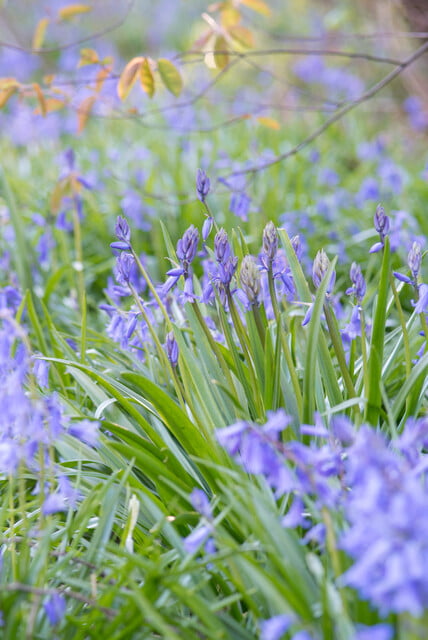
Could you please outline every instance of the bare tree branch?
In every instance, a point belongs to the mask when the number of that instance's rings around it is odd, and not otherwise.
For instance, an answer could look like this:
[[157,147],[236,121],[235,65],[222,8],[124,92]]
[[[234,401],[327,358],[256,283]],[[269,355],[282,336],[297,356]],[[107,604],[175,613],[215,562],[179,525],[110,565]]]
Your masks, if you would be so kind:
[[224,178],[248,174],[255,174],[283,161],[296,154],[309,145],[322,134],[332,125],[341,119],[353,109],[372,98],[389,84],[405,70],[428,51],[428,41],[427,41],[381,80],[372,87],[357,98],[344,106],[317,128],[301,142],[287,152],[259,165],[253,165],[249,167],[234,171],[224,176]]

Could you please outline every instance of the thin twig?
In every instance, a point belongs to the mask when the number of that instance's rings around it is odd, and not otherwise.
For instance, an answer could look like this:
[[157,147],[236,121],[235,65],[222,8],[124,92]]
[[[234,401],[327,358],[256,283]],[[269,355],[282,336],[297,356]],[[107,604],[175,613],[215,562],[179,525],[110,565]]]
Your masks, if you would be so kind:
[[361,94],[358,98],[347,104],[324,122],[321,126],[316,129],[300,143],[288,151],[268,161],[258,165],[253,165],[249,167],[234,171],[222,177],[229,177],[248,174],[253,174],[264,170],[287,159],[296,154],[309,145],[322,134],[332,125],[343,118],[349,112],[361,104],[369,100],[397,77],[407,68],[428,51],[428,41],[427,41],[381,80],[375,84],[372,88]]

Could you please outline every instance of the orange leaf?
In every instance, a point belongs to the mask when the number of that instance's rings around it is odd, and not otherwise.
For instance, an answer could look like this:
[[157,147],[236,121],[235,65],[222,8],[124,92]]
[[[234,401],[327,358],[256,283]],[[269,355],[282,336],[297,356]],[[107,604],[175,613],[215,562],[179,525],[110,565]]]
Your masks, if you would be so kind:
[[210,29],[206,31],[194,42],[193,48],[197,50],[202,49],[205,47],[213,35],[213,31]]
[[11,77],[8,77],[4,78],[0,78],[0,90],[5,91],[3,90],[15,89],[19,88],[20,84],[15,78]]
[[81,14],[90,12],[93,8],[85,4],[75,4],[69,5],[59,10],[58,15],[60,19],[65,20],[69,19]]
[[89,48],[85,48],[80,50],[80,58],[78,64],[78,68],[88,65],[95,64],[99,62],[99,58],[97,52],[93,49]]
[[154,96],[155,90],[155,80],[151,68],[149,60],[145,57],[141,65],[140,74],[140,82],[143,89],[149,96],[150,98]]
[[78,129],[77,131],[79,135],[83,130],[86,124],[91,111],[94,104],[96,100],[96,96],[90,96],[83,100],[79,106],[77,110],[78,118]]
[[[53,98],[48,98],[44,100],[45,104],[45,109],[46,113],[50,113],[51,112],[56,111],[65,107],[65,102],[61,100]],[[42,112],[40,105],[39,107],[35,109],[34,113],[40,115]]]
[[40,111],[43,116],[46,116],[47,112],[46,101],[45,97],[38,83],[33,83],[32,86],[36,95],[38,102],[40,106]]
[[50,21],[47,17],[40,19],[37,25],[33,35],[32,48],[35,49],[40,49],[43,45],[45,38],[47,27]]
[[233,39],[246,48],[250,48],[254,47],[254,38],[252,32],[246,28],[237,24],[236,26],[232,26],[229,30],[229,34]]
[[56,185],[52,193],[50,203],[51,209],[55,214],[59,211],[61,204],[62,198],[70,192],[70,186],[69,177],[59,181]]
[[262,0],[240,0],[240,3],[257,12],[263,15],[267,16],[271,16],[271,10],[269,6]]
[[256,119],[259,123],[260,124],[268,128],[275,130],[280,130],[281,126],[279,122],[273,118],[261,116],[256,118]]
[[145,58],[141,57],[135,57],[127,63],[120,77],[117,89],[118,96],[123,102],[129,94],[137,78],[137,76],[140,70]]
[[17,88],[15,87],[11,87],[8,89],[0,90],[0,108],[2,108],[6,105],[8,101],[17,90]]
[[107,67],[105,67],[101,68],[97,74],[96,79],[95,91],[98,93],[100,92],[103,86],[104,82],[110,75],[112,70],[111,66]]
[[214,60],[217,68],[222,69],[227,66],[229,60],[228,47],[226,39],[222,36],[218,36],[215,41],[214,50]]
[[54,82],[55,76],[54,74],[50,74],[43,76],[43,83],[47,85],[51,85]]

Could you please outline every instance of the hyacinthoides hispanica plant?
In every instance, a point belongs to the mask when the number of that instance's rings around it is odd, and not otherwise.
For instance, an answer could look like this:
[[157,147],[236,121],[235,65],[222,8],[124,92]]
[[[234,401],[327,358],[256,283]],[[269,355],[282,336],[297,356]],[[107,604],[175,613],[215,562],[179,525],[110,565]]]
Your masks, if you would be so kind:
[[[82,497],[69,507],[65,520],[58,516],[51,522],[53,543],[42,547],[34,534],[33,555],[45,571],[28,570],[19,581],[12,575],[11,550],[3,582],[12,584],[23,605],[14,609],[12,595],[3,607],[6,633],[29,627],[45,637],[87,632],[120,637],[310,639],[423,638],[427,604],[425,447],[427,443],[425,330],[427,306],[421,246],[412,247],[408,260],[410,277],[398,270],[393,279],[388,234],[389,218],[379,206],[374,221],[380,240],[372,249],[378,273],[365,284],[363,265],[351,264],[347,289],[348,322],[337,315],[336,263],[321,248],[314,258],[310,285],[302,265],[302,242],[271,223],[265,227],[258,256],[251,253],[243,236],[219,229],[207,202],[210,180],[200,171],[196,187],[207,216],[201,232],[192,224],[174,246],[164,228],[170,265],[164,282],[156,285],[136,248],[139,240],[124,218],[117,219],[115,283],[107,288],[108,338],[97,336],[85,362],[63,341],[46,314],[55,370],[64,382],[57,392],[73,415],[80,415],[67,390],[73,377],[85,394],[84,413],[101,421],[103,431],[96,450],[56,443],[56,463],[65,464]],[[5,511],[15,534],[29,530],[19,515],[26,507],[8,504]],[[410,314],[403,304],[404,287],[412,287],[414,311]],[[27,298],[29,321],[38,322]]]

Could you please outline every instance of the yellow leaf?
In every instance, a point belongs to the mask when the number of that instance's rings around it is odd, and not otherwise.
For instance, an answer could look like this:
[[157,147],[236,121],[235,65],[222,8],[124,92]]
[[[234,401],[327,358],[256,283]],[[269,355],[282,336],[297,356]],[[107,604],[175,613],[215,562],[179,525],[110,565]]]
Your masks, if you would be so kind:
[[45,17],[39,20],[35,29],[33,37],[32,46],[33,49],[40,49],[43,45],[45,38],[47,26],[49,25],[50,19]]
[[149,60],[146,58],[144,58],[140,71],[140,82],[143,89],[149,96],[150,98],[154,96],[155,90],[155,80],[151,69]]
[[6,105],[8,101],[17,90],[17,88],[15,87],[10,87],[9,89],[1,90],[0,91],[0,108],[2,108]]
[[[45,104],[45,109],[46,113],[50,113],[51,112],[56,111],[65,107],[65,102],[61,100],[54,98],[48,98],[44,100]],[[39,107],[35,109],[34,113],[38,115],[42,113],[40,105]]]
[[80,58],[78,64],[78,68],[88,65],[95,64],[99,62],[99,58],[97,52],[93,49],[89,48],[85,48],[80,51]]
[[181,92],[183,84],[181,76],[178,70],[172,62],[166,59],[162,58],[158,59],[157,63],[159,74],[165,87],[175,96],[179,96]]
[[47,85],[51,85],[54,81],[55,79],[55,75],[53,74],[49,74],[44,76],[43,77],[43,83]]
[[3,91],[11,89],[16,89],[20,87],[20,84],[15,78],[11,77],[8,77],[4,78],[0,78],[0,90]]
[[252,32],[246,28],[237,24],[229,29],[229,34],[232,38],[232,39],[236,41],[241,45],[246,48],[254,48],[254,38]]
[[79,135],[83,130],[86,124],[91,111],[94,104],[96,100],[96,96],[89,96],[81,102],[77,110],[78,120],[78,127],[77,131]]
[[234,7],[227,4],[221,11],[220,18],[220,22],[222,26],[226,29],[228,29],[233,26],[237,25],[241,19],[241,15],[239,11]]
[[32,86],[37,98],[40,107],[40,111],[43,116],[46,116],[47,112],[46,101],[45,97],[38,83],[33,83]]
[[59,10],[58,15],[60,19],[65,20],[69,19],[81,14],[90,12],[93,8],[85,4],[75,4],[69,5]]
[[240,3],[257,12],[263,15],[267,16],[271,16],[271,10],[269,6],[262,0],[240,0]]
[[227,66],[229,60],[228,47],[226,39],[222,36],[218,36],[215,41],[214,50],[214,60],[217,68],[222,69]]
[[259,123],[260,124],[268,128],[275,130],[280,130],[281,126],[279,122],[273,118],[261,116],[256,118],[256,119]]
[[135,57],[128,62],[121,74],[118,85],[117,90],[118,96],[123,102],[129,94],[137,78],[137,76],[143,63],[144,59],[143,57]]

